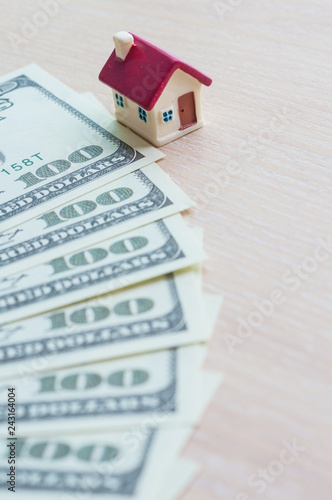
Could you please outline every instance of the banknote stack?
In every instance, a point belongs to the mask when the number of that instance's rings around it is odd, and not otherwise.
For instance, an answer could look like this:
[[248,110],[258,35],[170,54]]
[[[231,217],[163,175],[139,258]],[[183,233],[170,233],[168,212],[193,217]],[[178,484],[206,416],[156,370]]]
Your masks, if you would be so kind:
[[[220,382],[220,376],[203,370],[202,363],[221,301],[219,297],[203,294],[201,290],[202,235],[196,228],[189,228],[179,213],[194,205],[156,163],[164,155],[129,130],[119,125],[91,94],[79,95],[34,65],[0,79],[0,480],[0,497],[6,499],[14,487],[16,499],[174,500],[196,472],[196,465],[181,458],[180,453]],[[8,389],[15,394],[15,404],[7,405]],[[15,465],[9,468],[9,449]]]

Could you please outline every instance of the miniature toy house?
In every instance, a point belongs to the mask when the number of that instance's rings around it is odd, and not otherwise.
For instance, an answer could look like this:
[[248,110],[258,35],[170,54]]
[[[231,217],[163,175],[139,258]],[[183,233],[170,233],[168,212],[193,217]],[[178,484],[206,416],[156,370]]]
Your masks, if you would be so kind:
[[183,62],[137,36],[126,32],[118,32],[114,37],[115,48],[100,74],[99,79],[104,83],[112,88],[117,120],[130,128],[157,146],[161,146],[190,132],[197,129],[203,125],[201,103],[201,92],[202,84],[210,87],[212,80],[189,65]]

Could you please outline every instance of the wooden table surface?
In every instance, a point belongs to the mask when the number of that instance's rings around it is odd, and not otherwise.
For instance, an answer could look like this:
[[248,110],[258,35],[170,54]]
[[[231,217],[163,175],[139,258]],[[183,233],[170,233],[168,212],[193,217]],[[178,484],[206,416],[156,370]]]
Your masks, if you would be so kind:
[[[184,454],[202,463],[202,471],[180,500],[330,500],[332,483],[331,384],[331,332],[332,268],[331,188],[332,4],[331,0],[131,0],[58,0],[59,12],[48,18],[46,25],[33,31],[26,28],[28,21],[38,22],[38,0],[1,0],[0,35],[1,48],[0,71],[4,74],[34,61],[79,92],[91,91],[112,111],[110,90],[98,81],[97,76],[113,47],[112,34],[120,30],[132,31],[186,60],[213,78],[213,86],[203,91],[206,127],[162,148],[167,157],[159,164],[198,204],[186,217],[189,223],[205,228],[205,249],[210,257],[204,269],[204,290],[224,295],[224,305],[209,349],[206,368],[224,372],[224,382]],[[15,45],[23,30],[29,37]],[[293,446],[293,453],[284,451]]]

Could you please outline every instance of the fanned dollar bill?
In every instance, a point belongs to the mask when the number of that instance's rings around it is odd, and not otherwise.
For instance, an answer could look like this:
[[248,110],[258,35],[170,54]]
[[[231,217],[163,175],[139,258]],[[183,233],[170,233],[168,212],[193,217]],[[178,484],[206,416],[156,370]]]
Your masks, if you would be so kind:
[[199,244],[179,214],[140,228],[87,248],[79,252],[63,256],[19,274],[8,277],[0,281],[0,325],[12,321],[96,296],[196,264],[204,258],[204,254]]
[[[202,379],[200,375],[201,351],[205,349],[198,345],[159,351],[138,356],[132,356],[104,362],[78,366],[68,369],[11,381],[19,398],[16,414],[20,434],[28,435],[61,433],[84,432],[96,426],[99,431],[136,424],[147,418],[152,419],[156,424],[178,422],[195,424],[197,416],[197,404],[203,393],[201,385]],[[0,429],[5,432],[7,425],[7,417],[8,409],[6,404],[0,404]],[[0,387],[0,401],[4,400],[8,389],[8,383],[2,383]]]
[[15,498],[19,500],[99,500],[173,500],[192,477],[197,468],[176,458],[179,451],[222,381],[220,374],[201,371],[207,340],[212,331],[220,303],[220,298],[202,294],[199,264],[204,257],[201,231],[193,233],[176,213],[190,207],[192,203],[153,162],[163,155],[113,119],[93,96],[80,96],[36,66],[31,66],[0,79],[0,423],[1,435],[8,436],[8,410],[6,398],[10,385],[17,395],[13,441],[0,441],[0,496],[9,495],[8,446],[14,446],[16,458]]
[[88,193],[76,199],[70,203],[56,208],[9,230],[0,234],[0,276],[3,277],[26,270],[28,268],[56,257],[68,251],[72,252],[90,244],[116,235],[187,209],[193,205],[189,199],[169,178],[155,163],[142,169],[138,170]]
[[[71,500],[79,498],[98,500],[155,500],[165,479],[165,471],[169,471],[176,457],[189,435],[189,430],[179,429],[154,429],[149,426],[143,427],[138,435],[129,430],[122,432],[51,437],[47,436],[38,438],[22,437],[16,441],[16,452],[19,465],[14,497],[18,500]],[[0,464],[0,490],[2,496],[4,491],[9,496],[7,480],[7,445],[1,446]]]
[[87,192],[161,158],[163,154],[114,120],[107,130],[100,125],[100,111],[41,69],[33,65],[0,78],[0,97],[1,101],[0,124],[0,231],[6,230],[62,204],[66,203]]
[[18,377],[75,365],[182,345],[206,340],[210,333],[209,320],[214,320],[220,304],[219,299],[202,303],[198,274],[194,269],[165,276],[88,301],[0,327],[0,379],[5,379]]

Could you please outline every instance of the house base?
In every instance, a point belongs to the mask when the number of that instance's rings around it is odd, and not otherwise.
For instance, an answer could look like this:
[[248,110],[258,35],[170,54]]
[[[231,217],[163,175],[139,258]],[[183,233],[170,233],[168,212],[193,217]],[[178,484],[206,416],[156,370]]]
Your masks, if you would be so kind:
[[149,134],[144,134],[144,131],[142,131],[142,127],[137,127],[133,125],[132,121],[124,119],[124,117],[116,114],[116,118],[119,123],[123,124],[148,141],[153,145],[157,147],[163,146],[183,136],[200,128],[204,125],[204,121],[199,121],[193,125],[189,127],[175,131],[171,133],[166,136],[160,137],[153,137]]

